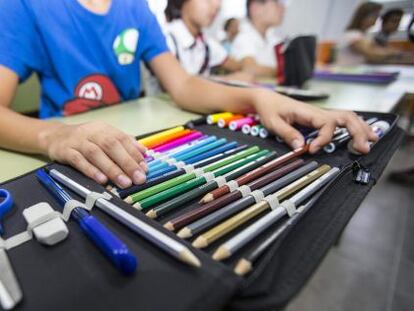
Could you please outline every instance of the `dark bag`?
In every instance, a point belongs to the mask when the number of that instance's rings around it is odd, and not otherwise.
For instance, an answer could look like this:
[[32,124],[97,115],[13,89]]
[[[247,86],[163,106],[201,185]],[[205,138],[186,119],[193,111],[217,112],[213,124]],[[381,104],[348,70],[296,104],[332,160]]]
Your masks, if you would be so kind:
[[289,86],[302,87],[304,83],[312,77],[316,59],[316,36],[300,36],[291,40],[285,41],[275,46],[275,53],[278,64],[277,71],[277,81],[279,85]]

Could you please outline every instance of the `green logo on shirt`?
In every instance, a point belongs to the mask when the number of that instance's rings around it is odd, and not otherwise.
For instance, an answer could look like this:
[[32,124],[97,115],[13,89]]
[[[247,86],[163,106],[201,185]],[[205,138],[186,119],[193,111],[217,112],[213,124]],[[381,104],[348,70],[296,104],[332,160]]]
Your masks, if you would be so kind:
[[137,29],[129,28],[122,31],[115,39],[113,46],[113,50],[117,57],[118,63],[122,65],[129,65],[134,61],[139,37],[139,33]]

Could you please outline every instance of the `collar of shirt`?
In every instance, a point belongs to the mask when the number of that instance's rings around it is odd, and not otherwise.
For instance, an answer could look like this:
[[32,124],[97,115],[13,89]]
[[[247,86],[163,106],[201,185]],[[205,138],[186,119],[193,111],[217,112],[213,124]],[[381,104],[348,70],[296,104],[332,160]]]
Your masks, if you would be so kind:
[[167,32],[171,33],[176,39],[184,49],[193,49],[196,45],[198,38],[202,41],[204,41],[202,36],[201,34],[195,38],[181,19],[178,19],[168,23],[167,28]]

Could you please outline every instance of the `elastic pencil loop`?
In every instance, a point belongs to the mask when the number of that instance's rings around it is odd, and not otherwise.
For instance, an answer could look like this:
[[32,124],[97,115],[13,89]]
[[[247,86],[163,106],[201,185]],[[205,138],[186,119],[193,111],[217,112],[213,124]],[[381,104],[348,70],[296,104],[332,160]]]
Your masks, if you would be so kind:
[[146,153],[147,156],[150,156],[155,158],[157,154],[158,153],[153,150],[147,150]]
[[196,177],[200,177],[203,176],[204,172],[204,170],[200,168],[196,169],[192,172],[194,173]]
[[208,183],[212,181],[213,179],[214,181],[215,176],[214,173],[210,172],[208,172],[202,175],[205,179],[207,184]]
[[252,192],[251,193],[250,195],[254,198],[256,203],[260,203],[259,202],[264,200],[265,196],[263,192],[260,190],[256,190]]
[[186,163],[182,161],[172,164],[178,169],[181,169],[186,166]]
[[297,208],[295,204],[291,201],[289,200],[285,200],[287,201],[282,202],[280,206],[284,208],[289,216],[290,217],[291,217],[297,213]]
[[88,210],[91,210],[94,206],[97,200],[100,199],[110,200],[112,197],[112,195],[106,192],[101,193],[95,192],[90,192],[86,197],[85,204],[88,208]]
[[61,216],[64,221],[67,222],[69,219],[72,212],[75,208],[83,208],[86,210],[90,211],[92,209],[90,208],[89,208],[83,203],[77,200],[71,200],[67,201],[63,209],[62,216]]
[[170,165],[174,165],[178,162],[177,160],[173,158],[170,158],[164,161],[164,162]]
[[213,180],[217,183],[217,187],[222,187],[224,184],[225,186],[226,180],[227,179],[223,176],[219,176],[217,177]]
[[251,195],[251,190],[249,186],[245,185],[244,185],[240,187],[239,186],[238,191],[241,193],[242,197],[245,197],[249,195],[250,193]]
[[37,227],[52,220],[57,218],[61,218],[61,214],[56,211],[52,211],[45,215],[39,217],[30,222],[27,227],[27,230],[11,237],[5,240],[0,237],[0,249],[10,250],[26,242],[30,241],[33,237],[33,230]]
[[191,173],[195,170],[194,166],[189,164],[189,165],[184,166],[183,168],[186,174]]
[[228,187],[230,192],[232,192],[238,189],[236,188],[239,188],[239,186],[238,182],[236,180],[232,180],[228,182],[227,181],[227,185]]
[[266,201],[268,203],[272,210],[273,210],[279,207],[279,201],[276,194],[272,194],[264,198],[263,201]]

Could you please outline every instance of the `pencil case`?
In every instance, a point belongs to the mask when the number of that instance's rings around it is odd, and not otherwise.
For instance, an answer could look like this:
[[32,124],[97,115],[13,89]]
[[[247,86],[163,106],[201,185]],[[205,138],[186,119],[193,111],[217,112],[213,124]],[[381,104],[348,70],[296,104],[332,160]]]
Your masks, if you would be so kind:
[[[18,309],[25,310],[66,310],[99,308],[103,310],[165,310],[266,310],[284,307],[305,284],[329,250],[335,243],[362,201],[378,179],[402,140],[403,131],[396,126],[397,115],[360,112],[365,118],[377,117],[390,123],[392,128],[372,149],[369,155],[359,156],[350,154],[344,146],[332,154],[305,155],[303,159],[340,167],[342,171],[318,199],[314,207],[301,218],[299,222],[274,243],[255,264],[254,270],[243,278],[233,272],[235,263],[239,258],[272,233],[275,227],[271,227],[257,239],[241,250],[239,254],[223,262],[215,262],[210,256],[216,246],[246,227],[249,223],[205,250],[199,250],[192,247],[190,242],[179,239],[175,234],[165,229],[162,225],[174,216],[175,212],[158,220],[152,220],[117,197],[111,200],[126,211],[176,240],[185,243],[200,259],[203,265],[199,270],[180,263],[96,208],[91,212],[125,242],[140,260],[140,268],[134,276],[127,278],[119,274],[82,234],[73,222],[68,223],[70,234],[66,242],[51,248],[31,243],[10,251],[9,256],[24,292],[24,300]],[[9,190],[15,199],[17,214],[26,207],[41,201],[48,202],[57,209],[56,203],[38,183],[33,172],[23,175],[0,185]],[[205,117],[185,125],[209,135],[214,135],[244,144],[255,145],[283,154],[289,151],[288,147],[272,138],[263,139],[205,124]],[[102,192],[106,189],[71,168],[52,162],[49,167],[55,168],[93,191]],[[371,178],[367,186],[354,182],[354,166],[363,167],[371,172]],[[20,231],[26,226],[23,217],[12,217],[6,223],[8,235]],[[195,202],[191,202],[179,211],[183,212]]]

